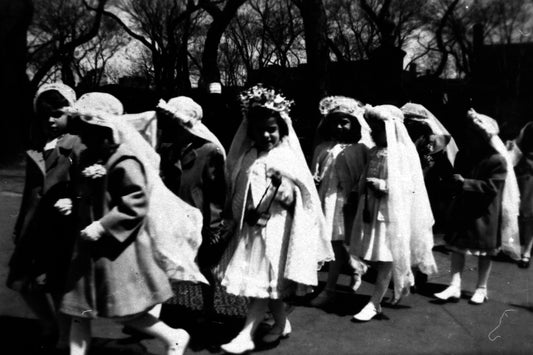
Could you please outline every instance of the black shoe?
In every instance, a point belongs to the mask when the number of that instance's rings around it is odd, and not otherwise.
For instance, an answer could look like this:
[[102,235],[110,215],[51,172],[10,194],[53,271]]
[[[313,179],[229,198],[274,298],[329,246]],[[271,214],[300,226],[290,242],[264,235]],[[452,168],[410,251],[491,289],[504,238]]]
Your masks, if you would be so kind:
[[519,268],[523,268],[525,269],[529,268],[530,264],[530,257],[526,257],[522,256],[522,257],[517,263]]

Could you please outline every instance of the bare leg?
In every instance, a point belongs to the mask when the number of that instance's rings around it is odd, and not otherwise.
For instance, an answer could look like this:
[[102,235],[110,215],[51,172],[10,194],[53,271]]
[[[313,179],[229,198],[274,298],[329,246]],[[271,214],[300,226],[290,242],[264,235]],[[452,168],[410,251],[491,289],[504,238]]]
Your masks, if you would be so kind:
[[325,288],[316,298],[311,301],[311,305],[317,307],[323,306],[333,301],[335,294],[336,285],[341,271],[343,266],[348,260],[347,252],[344,246],[342,241],[333,241],[332,243],[335,259],[328,264],[328,275]]
[[465,262],[465,255],[461,253],[452,252],[451,259],[451,279],[450,286],[454,286],[460,290],[461,288],[461,280]]
[[451,257],[451,278],[450,285],[444,290],[434,295],[437,298],[444,301],[452,301],[456,302],[460,299],[461,295],[461,285],[462,273],[464,268],[465,260],[465,255],[461,253],[452,252]]
[[487,288],[488,280],[490,273],[492,264],[491,257],[489,256],[480,256],[478,259],[478,277],[477,288]]
[[246,339],[251,341],[259,324],[262,320],[267,309],[269,299],[264,299],[254,298],[251,302],[249,307],[247,316],[244,327],[239,334],[238,337],[243,337]]
[[371,297],[370,302],[373,303],[376,309],[379,310],[381,302],[388,288],[392,275],[392,262],[381,262],[377,265],[378,271],[376,283],[374,289],[373,295]]
[[533,246],[533,222],[521,222],[520,231],[523,237],[524,242],[522,250],[522,253],[523,257],[529,258],[531,257],[531,253]]
[[284,302],[280,299],[273,299],[269,301],[269,309],[271,310],[275,323],[273,329],[279,330],[278,334],[279,333],[283,332],[287,320],[286,309]]
[[183,354],[190,338],[187,332],[182,329],[174,329],[170,327],[150,313],[147,312],[137,317],[121,322],[126,325],[145,333],[153,336],[161,340],[167,347],[168,354]]
[[73,317],[70,329],[70,355],[87,355],[92,335],[91,334],[91,320],[86,318]]

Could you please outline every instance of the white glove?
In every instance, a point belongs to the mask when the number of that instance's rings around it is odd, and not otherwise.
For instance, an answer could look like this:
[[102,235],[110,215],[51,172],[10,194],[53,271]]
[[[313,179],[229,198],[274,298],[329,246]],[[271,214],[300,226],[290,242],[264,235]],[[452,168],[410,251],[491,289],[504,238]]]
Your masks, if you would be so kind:
[[73,204],[71,199],[69,198],[62,198],[57,201],[54,205],[54,206],[58,211],[61,215],[66,216],[70,215],[72,211],[72,206]]
[[105,231],[104,227],[103,227],[99,221],[94,221],[96,222],[93,222],[84,229],[81,232],[81,237],[83,240],[90,241],[96,241],[102,237],[104,235]]

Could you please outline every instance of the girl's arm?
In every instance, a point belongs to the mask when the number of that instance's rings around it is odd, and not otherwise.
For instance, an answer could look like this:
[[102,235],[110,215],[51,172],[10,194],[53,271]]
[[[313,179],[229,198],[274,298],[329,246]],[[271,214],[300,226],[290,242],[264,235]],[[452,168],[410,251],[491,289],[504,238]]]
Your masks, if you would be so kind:
[[507,172],[507,165],[504,157],[495,154],[487,163],[485,170],[485,177],[481,179],[459,179],[460,190],[466,193],[478,195],[491,199],[497,195],[500,188],[504,184]]
[[122,242],[129,238],[132,234],[142,223],[147,213],[148,205],[148,198],[146,194],[146,179],[144,171],[140,163],[135,159],[129,157],[120,161],[109,171],[108,184],[108,191],[111,196],[111,200],[114,206],[109,212],[102,217],[99,221],[105,232]]

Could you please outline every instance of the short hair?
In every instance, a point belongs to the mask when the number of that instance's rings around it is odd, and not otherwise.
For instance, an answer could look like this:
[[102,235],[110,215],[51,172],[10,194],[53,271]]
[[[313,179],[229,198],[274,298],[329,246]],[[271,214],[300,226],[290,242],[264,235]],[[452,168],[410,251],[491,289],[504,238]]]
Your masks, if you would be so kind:
[[43,107],[49,107],[53,109],[57,109],[68,106],[70,105],[69,101],[57,90],[49,90],[40,94],[36,101],[36,113],[37,115],[41,114]]
[[[358,120],[355,116],[346,113],[338,112],[331,112],[324,117],[318,128],[319,134],[321,138],[325,140],[329,140],[333,139],[332,125],[335,120],[339,118],[347,118],[351,121],[351,126],[350,130],[351,134],[352,142],[355,143],[361,138],[361,133],[362,127]],[[353,133],[355,132],[359,133],[359,137]]]
[[286,122],[281,116],[279,112],[275,111],[263,106],[254,106],[249,109],[247,114],[247,118],[249,123],[249,130],[255,122],[268,119],[275,116],[279,129],[280,139],[288,135],[288,127]]

